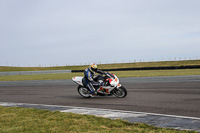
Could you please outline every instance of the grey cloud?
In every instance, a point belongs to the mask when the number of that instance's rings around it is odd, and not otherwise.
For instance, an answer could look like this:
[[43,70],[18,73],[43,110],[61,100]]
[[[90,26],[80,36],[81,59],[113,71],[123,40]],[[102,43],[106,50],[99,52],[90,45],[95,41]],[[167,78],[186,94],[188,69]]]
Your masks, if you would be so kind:
[[[200,41],[200,28],[199,7],[200,1],[196,0],[185,1],[181,0],[133,0],[112,0],[108,1],[104,0],[99,1],[87,0],[70,1],[60,0],[56,1],[52,0],[39,0],[31,1],[21,0],[17,1],[13,0],[2,0],[0,3],[0,16],[2,21],[0,21],[0,64],[11,63],[24,65],[31,64],[69,64],[91,62],[103,62],[126,61],[135,59],[140,60],[141,58],[145,60],[163,58],[171,58],[175,56],[183,57],[188,56],[195,57],[199,55]],[[108,52],[114,53],[114,56],[110,56]]]

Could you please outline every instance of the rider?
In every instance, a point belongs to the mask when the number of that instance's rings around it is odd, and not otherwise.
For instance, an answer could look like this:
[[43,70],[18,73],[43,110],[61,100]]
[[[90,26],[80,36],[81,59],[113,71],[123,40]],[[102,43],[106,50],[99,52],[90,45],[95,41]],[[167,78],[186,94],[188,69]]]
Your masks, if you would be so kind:
[[84,85],[90,90],[91,96],[93,96],[97,93],[93,85],[99,85],[103,86],[104,85],[103,81],[102,83],[96,82],[94,80],[94,75],[95,73],[104,74],[104,72],[100,70],[98,70],[98,68],[96,64],[94,63],[93,63],[88,67],[90,68],[86,68],[84,72],[84,76],[83,81]]

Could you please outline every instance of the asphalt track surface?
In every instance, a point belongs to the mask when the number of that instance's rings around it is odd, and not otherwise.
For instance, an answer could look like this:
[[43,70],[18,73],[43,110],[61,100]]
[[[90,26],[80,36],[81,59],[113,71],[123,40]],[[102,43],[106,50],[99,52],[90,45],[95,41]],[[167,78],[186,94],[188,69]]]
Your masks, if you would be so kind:
[[173,115],[196,117],[200,118],[200,76],[174,76],[172,77],[142,77],[120,78],[121,84],[127,89],[128,93],[127,97],[123,98],[118,98],[114,96],[108,97],[95,97],[87,99],[80,96],[77,91],[77,85],[71,80],[54,80],[32,81],[0,81],[0,102],[28,103],[38,104],[61,105],[69,106],[86,107],[96,108],[111,109],[133,111],[143,112],[164,114]]

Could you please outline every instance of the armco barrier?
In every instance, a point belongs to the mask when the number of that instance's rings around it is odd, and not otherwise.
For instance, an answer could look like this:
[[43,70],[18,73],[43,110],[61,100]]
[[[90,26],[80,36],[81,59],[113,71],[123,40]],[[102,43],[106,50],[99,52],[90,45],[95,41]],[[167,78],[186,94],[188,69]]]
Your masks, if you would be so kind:
[[[189,66],[169,66],[155,67],[147,67],[133,68],[125,68],[111,69],[102,69],[100,70],[107,71],[123,71],[138,70],[163,70],[178,69],[191,69],[200,68],[200,65],[191,65]],[[71,70],[71,72],[82,72],[85,70]]]
[[17,75],[26,75],[41,74],[47,74],[62,73],[71,73],[71,70],[46,70],[44,71],[23,71],[9,72],[0,72],[0,76]]

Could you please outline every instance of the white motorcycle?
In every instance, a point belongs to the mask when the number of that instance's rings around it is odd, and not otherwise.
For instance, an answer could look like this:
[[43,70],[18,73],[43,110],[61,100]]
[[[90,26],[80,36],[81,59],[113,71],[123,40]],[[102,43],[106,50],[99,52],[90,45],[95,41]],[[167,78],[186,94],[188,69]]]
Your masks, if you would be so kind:
[[[97,86],[93,85],[96,90],[98,96],[112,96],[114,94],[116,97],[121,98],[125,97],[127,95],[127,91],[120,83],[119,85],[119,80],[117,76],[108,72],[104,74],[106,75],[105,76],[101,74],[99,75],[95,75],[94,80],[96,82],[100,82],[98,83],[104,82],[104,86]],[[83,82],[83,77],[77,76],[75,77],[72,78],[72,79],[75,83],[79,85],[78,87],[78,91],[80,95],[86,98],[92,97],[91,96],[90,90],[86,87],[85,86]]]

